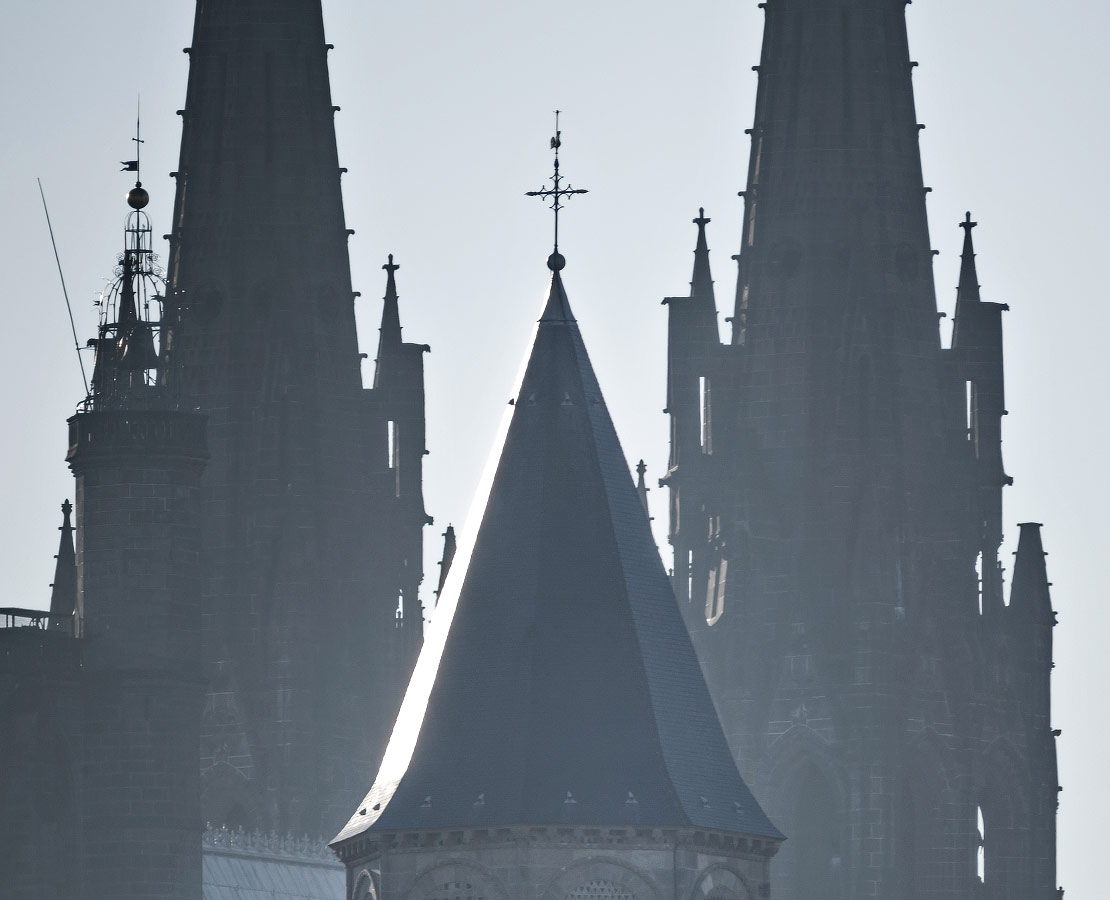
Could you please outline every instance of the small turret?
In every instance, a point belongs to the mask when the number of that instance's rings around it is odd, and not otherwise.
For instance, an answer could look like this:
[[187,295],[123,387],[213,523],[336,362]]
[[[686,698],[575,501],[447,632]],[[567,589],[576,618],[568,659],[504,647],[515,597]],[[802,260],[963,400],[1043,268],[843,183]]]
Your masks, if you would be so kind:
[[648,517],[649,521],[653,520],[650,511],[647,494],[650,489],[646,486],[645,476],[647,467],[643,459],[640,459],[636,467],[637,477],[637,492],[641,500],[645,513]]
[[1030,821],[1029,844],[1035,863],[1036,879],[1030,882],[1040,890],[1028,896],[1045,896],[1055,881],[1055,813],[1058,806],[1059,780],[1056,741],[1061,732],[1053,728],[1052,711],[1053,633],[1057,618],[1052,606],[1040,523],[1021,523],[1006,625],[1009,635],[1009,687],[1020,700],[1025,725],[1027,762],[1032,777],[1029,794],[1032,807],[1041,813]]
[[56,561],[54,580],[52,584],[48,629],[73,635],[79,633],[75,616],[77,608],[77,576],[71,516],[74,507],[67,498],[61,506],[63,522],[59,529],[61,536]]
[[389,254],[387,263],[381,267],[387,272],[386,292],[383,299],[383,310],[379,334],[379,345],[374,387],[379,387],[383,379],[387,379],[391,373],[388,360],[399,355],[402,347],[402,332],[399,315],[399,306],[395,275],[400,266],[394,263],[393,254]]
[[455,531],[452,525],[448,525],[443,535],[444,539],[444,545],[441,559],[439,563],[440,571],[437,587],[434,593],[437,599],[441,596],[445,582],[451,567],[456,551],[456,540]]
[[725,349],[720,342],[705,226],[710,222],[702,207],[693,222],[697,229],[690,297],[667,298],[662,302],[668,306],[668,360],[666,412],[670,415],[671,437],[668,471],[658,483],[670,489],[669,541],[674,549],[674,587],[680,600],[700,600],[687,610],[692,627],[702,615],[700,599],[705,598],[707,608],[712,604],[708,598],[709,570],[718,568],[717,550],[706,545],[706,501],[714,439],[713,414],[715,388],[720,393],[726,380],[721,377]]
[[965,232],[961,257],[961,267],[956,304],[980,301],[980,286],[978,282],[973,244],[972,229],[977,226],[977,222],[972,221],[969,210],[960,226]]
[[1020,523],[1020,535],[1015,560],[1009,607],[1012,617],[1032,624],[1052,626],[1056,625],[1056,616],[1051,602],[1045,557],[1041,535],[1041,523]]
[[691,298],[695,300],[703,317],[712,312],[712,322],[716,325],[716,310],[714,290],[709,261],[709,252],[706,236],[706,225],[712,221],[704,215],[704,208],[699,208],[699,216],[692,221],[698,227],[693,274],[691,282]]
[[997,551],[1002,541],[1002,489],[1013,481],[1005,472],[1002,457],[1001,421],[1005,414],[1002,321],[1001,314],[1009,308],[1004,304],[982,301],[976,266],[972,232],[976,224],[968,211],[960,226],[964,231],[962,259],[952,339],[953,362],[957,383],[954,387],[963,403],[971,489],[974,493],[971,526],[976,532],[977,564],[981,574],[980,609],[986,615],[996,615],[1003,607],[1003,578]]

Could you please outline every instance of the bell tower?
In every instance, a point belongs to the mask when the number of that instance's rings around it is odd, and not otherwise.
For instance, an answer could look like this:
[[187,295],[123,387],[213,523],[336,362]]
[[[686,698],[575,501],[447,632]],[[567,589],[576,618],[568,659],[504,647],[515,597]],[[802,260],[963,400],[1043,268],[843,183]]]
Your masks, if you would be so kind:
[[102,300],[92,391],[69,422],[68,462],[76,480],[76,633],[82,644],[82,763],[75,811],[81,818],[79,877],[83,898],[119,897],[134,900],[195,900],[201,893],[200,816],[196,747],[201,709],[200,480],[207,458],[204,417],[181,406],[155,376],[161,364],[155,342],[161,327],[161,282],[152,250],[146,191],[138,184],[129,192],[126,240],[114,286]]

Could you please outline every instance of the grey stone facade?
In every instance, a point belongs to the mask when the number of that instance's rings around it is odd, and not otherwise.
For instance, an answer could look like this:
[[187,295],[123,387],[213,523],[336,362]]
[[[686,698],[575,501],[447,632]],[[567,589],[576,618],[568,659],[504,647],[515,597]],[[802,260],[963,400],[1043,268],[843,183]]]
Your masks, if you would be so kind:
[[671,829],[631,828],[508,827],[502,828],[381,834],[341,852],[347,868],[347,897],[354,900],[394,898],[410,900],[583,900],[765,900],[770,897],[769,862],[778,842],[738,837],[729,833]]
[[[320,837],[338,828],[382,749],[422,637],[421,609],[424,431],[423,345],[403,341],[393,259],[372,386],[364,389],[355,324],[320,3],[235,1],[197,4],[168,269],[155,263],[147,191],[135,185],[116,282],[104,297],[91,390],[70,422],[68,461],[76,477],[75,532],[66,513],[50,615],[13,611],[0,634],[0,793],[6,813],[0,898],[199,900],[203,888],[201,833],[205,824]],[[273,858],[273,884],[294,863]],[[335,863],[315,860],[334,877]]]

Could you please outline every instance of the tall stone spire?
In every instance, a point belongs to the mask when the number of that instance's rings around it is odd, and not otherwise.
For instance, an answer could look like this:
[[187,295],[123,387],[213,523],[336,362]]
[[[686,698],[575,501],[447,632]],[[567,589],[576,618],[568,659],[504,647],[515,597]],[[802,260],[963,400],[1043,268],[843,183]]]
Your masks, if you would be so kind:
[[[762,413],[752,424],[767,450],[750,460],[781,488],[791,509],[816,487],[814,479],[831,466],[845,468],[869,455],[875,466],[879,444],[912,446],[932,442],[942,433],[935,366],[926,360],[939,349],[939,336],[913,91],[903,2],[857,0],[831,5],[820,0],[768,2],[749,169],[732,340],[748,349],[748,369],[766,371],[772,380],[799,385],[793,398],[780,394],[761,400]],[[909,459],[884,454],[884,480],[926,490]],[[855,435],[849,396],[864,404],[857,413],[871,417],[872,431],[864,443]],[[774,449],[765,441],[774,433]]]
[[[181,111],[183,129],[169,273],[174,305],[171,379],[180,381],[182,390],[202,401],[212,395],[235,399],[277,379],[281,390],[355,389],[359,382],[345,222],[333,119],[339,108],[332,106],[320,2],[297,0],[230,0],[197,4],[186,105]],[[268,372],[254,347],[263,340],[289,361],[293,376]]]
[[[791,838],[775,860],[777,897],[977,896],[966,848],[974,846],[976,801],[970,787],[943,793],[942,785],[975,784],[984,770],[1002,771],[990,748],[1000,723],[1045,714],[1044,684],[1023,693],[980,687],[975,661],[989,659],[1002,679],[1026,677],[1005,647],[1013,611],[1006,608],[998,550],[1003,538],[1001,428],[1004,406],[1001,305],[980,300],[968,216],[953,345],[941,347],[922,170],[903,0],[768,0],[743,218],[731,342],[725,347],[700,339],[691,320],[703,278],[696,275],[690,298],[669,299],[668,406],[671,422],[669,539],[674,550],[673,582],[734,753],[770,814]],[[982,807],[986,821],[1007,821],[1008,837],[994,831],[995,848],[1052,844],[1053,808],[1033,793],[1055,777],[1055,761],[1037,735],[1006,732],[1022,765],[1041,768],[1036,779],[1003,776]],[[1031,897],[1052,877],[1047,852],[1033,863],[1011,849],[997,852],[986,895]],[[922,732],[948,735],[936,757]],[[1007,780],[1025,792],[1019,801],[1001,785]]]
[[[393,440],[397,433],[423,456],[423,375],[419,370],[390,402],[362,386],[335,132],[320,0],[203,0],[197,4],[190,62],[168,274],[168,296],[161,380],[183,406],[208,415],[211,458],[203,483],[205,663],[214,698],[207,708],[201,747],[202,769],[218,780],[205,784],[205,819],[309,835],[330,832],[340,821],[356,775],[374,766],[408,675],[405,662],[419,642],[418,612],[402,638],[396,616],[402,592],[410,612],[419,609],[421,503],[419,461],[409,457],[400,470]],[[397,529],[398,502],[419,504],[419,524]],[[399,403],[417,424],[395,431]]]

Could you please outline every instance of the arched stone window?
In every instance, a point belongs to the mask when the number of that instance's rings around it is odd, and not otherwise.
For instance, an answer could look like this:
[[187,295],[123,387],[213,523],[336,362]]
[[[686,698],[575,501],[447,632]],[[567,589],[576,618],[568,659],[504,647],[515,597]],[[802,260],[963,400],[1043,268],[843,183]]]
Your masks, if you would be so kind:
[[376,900],[376,891],[374,885],[373,879],[369,871],[363,870],[359,875],[356,881],[355,886],[351,896],[351,900]]

